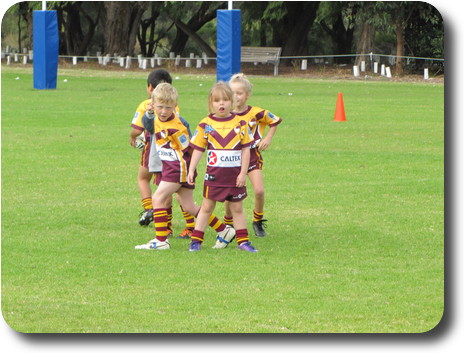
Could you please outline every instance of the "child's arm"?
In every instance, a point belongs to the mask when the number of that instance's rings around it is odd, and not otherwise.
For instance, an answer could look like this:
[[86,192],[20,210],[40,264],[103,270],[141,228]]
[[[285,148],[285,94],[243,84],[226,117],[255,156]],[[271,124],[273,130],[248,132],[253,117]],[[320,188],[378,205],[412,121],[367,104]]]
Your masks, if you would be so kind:
[[273,137],[276,131],[277,127],[277,125],[273,125],[275,126],[271,126],[266,136],[260,141],[258,145],[258,149],[259,151],[263,151],[267,150],[271,143]]
[[242,187],[246,185],[246,179],[248,171],[250,159],[250,148],[245,146],[242,150],[241,159],[241,169],[240,173],[237,178],[236,183],[236,187]]
[[187,180],[190,185],[194,185],[195,171],[203,153],[200,150],[194,149],[192,153],[189,169],[188,173]]
[[155,133],[154,132],[154,120],[155,116],[153,110],[153,104],[151,103],[150,102],[147,106],[147,110],[143,116],[142,119],[142,124],[145,129],[151,134]]
[[135,129],[137,128],[132,128],[131,132],[130,133],[130,145],[136,148],[136,138],[143,133],[143,130]]

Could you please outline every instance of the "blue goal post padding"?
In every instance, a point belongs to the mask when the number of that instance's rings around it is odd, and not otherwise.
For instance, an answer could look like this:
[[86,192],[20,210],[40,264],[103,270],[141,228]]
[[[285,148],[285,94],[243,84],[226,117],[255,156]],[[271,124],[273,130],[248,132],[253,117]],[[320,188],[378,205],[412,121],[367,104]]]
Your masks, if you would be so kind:
[[34,89],[55,89],[57,81],[58,56],[59,52],[59,40],[57,16],[56,11],[33,11],[33,49],[34,53],[33,62]]
[[241,17],[240,10],[217,10],[217,80],[228,81],[233,74],[240,72],[241,46]]

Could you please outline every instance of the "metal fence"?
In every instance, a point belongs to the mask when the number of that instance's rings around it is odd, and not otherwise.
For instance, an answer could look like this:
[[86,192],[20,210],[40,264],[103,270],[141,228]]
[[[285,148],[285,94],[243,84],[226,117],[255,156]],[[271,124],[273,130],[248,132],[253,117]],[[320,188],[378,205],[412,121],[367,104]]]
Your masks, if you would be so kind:
[[[204,53],[200,56],[192,53],[187,57],[182,57],[171,52],[168,57],[161,57],[155,54],[153,57],[143,57],[141,54],[135,57],[129,56],[124,56],[96,53],[96,55],[76,56],[64,55],[60,55],[59,58],[68,62],[73,66],[77,66],[81,63],[94,62],[103,66],[116,65],[124,69],[137,69],[145,70],[167,65],[171,67],[182,67],[200,69],[216,64],[216,57],[209,57]],[[351,58],[353,63],[358,62],[356,65],[352,64],[352,73],[354,77],[358,77],[367,72],[391,78],[391,68],[395,66],[399,56],[389,54],[366,53],[368,54],[324,55],[296,56],[284,56],[280,57],[281,61],[290,61],[293,67],[297,70],[306,71],[310,66],[325,65],[336,65],[339,67],[346,67],[350,64],[336,64],[341,58]],[[416,72],[419,68],[423,71],[424,79],[429,79],[429,68],[436,68],[436,72],[442,72],[444,68],[444,59],[440,58],[405,56],[401,56],[405,68],[414,66]],[[33,51],[24,49],[23,53],[18,53],[8,47],[1,51],[1,59],[8,65],[15,63],[23,64],[25,65],[33,61]],[[264,64],[258,62],[254,65]]]

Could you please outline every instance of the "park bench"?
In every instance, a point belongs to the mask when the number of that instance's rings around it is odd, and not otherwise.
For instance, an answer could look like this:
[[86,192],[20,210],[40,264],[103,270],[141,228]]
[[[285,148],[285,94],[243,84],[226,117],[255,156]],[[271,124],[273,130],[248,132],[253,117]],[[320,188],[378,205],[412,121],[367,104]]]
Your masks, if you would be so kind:
[[241,47],[241,62],[249,62],[257,64],[260,63],[266,64],[270,64],[274,65],[274,76],[278,76],[278,69],[280,58],[282,48],[278,47]]

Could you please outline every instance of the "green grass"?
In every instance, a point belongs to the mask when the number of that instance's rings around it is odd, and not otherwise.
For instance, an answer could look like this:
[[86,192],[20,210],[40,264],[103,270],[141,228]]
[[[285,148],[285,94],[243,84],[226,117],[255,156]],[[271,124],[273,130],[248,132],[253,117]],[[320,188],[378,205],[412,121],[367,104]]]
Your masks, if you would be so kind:
[[[24,332],[226,332],[242,333],[349,332],[423,332],[433,329],[441,320],[444,304],[444,88],[443,84],[385,82],[312,80],[297,78],[251,77],[255,88],[249,103],[269,109],[284,119],[265,157],[266,217],[269,221],[268,238],[252,239],[260,253],[254,254],[239,252],[234,245],[222,251],[213,250],[214,234],[208,231],[202,252],[189,254],[187,241],[172,239],[170,252],[134,251],[133,247],[153,237],[154,230],[136,225],[141,206],[136,181],[139,153],[128,145],[131,118],[139,102],[146,98],[145,85],[146,72],[111,72],[60,70],[57,90],[33,91],[31,70],[2,66],[2,311],[4,319],[13,329]],[[216,77],[200,75],[180,75],[174,83],[179,90],[181,112],[194,128],[206,112],[208,92]],[[343,92],[348,122],[333,122],[337,92]],[[180,232],[184,225],[179,209],[174,206],[174,232]],[[251,188],[244,207],[250,217],[253,201]],[[201,203],[201,185],[195,191],[196,202]],[[217,206],[217,214],[222,216],[223,206]],[[204,161],[198,170],[204,173]]]

